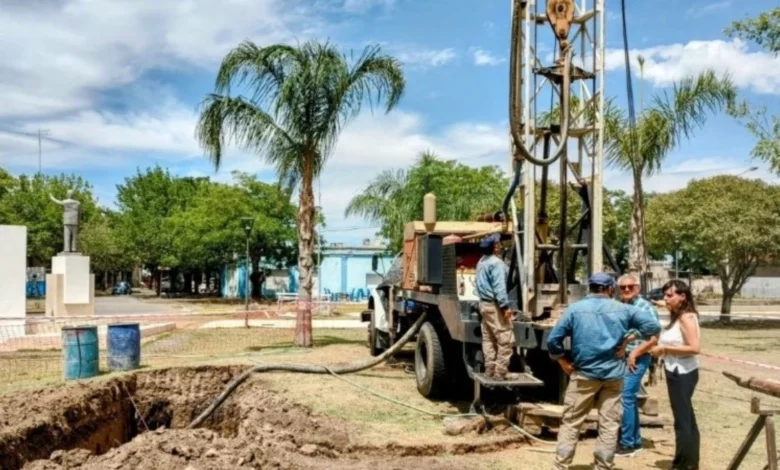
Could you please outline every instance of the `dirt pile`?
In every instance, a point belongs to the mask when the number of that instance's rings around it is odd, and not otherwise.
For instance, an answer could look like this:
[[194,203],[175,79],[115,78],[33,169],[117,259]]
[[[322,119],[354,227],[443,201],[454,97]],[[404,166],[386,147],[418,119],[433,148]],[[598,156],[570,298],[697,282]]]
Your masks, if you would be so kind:
[[[439,456],[479,451],[469,446],[400,446],[390,443],[374,446],[355,444],[347,423],[330,417],[314,415],[309,409],[267,389],[260,378],[243,385],[204,424],[203,429],[183,430],[243,367],[200,367],[196,368],[177,368],[132,374],[114,379],[77,384],[0,398],[0,468],[34,470],[153,468],[192,470],[220,468],[250,469],[265,468],[294,469],[422,469],[431,470],[461,468],[453,460],[440,461]],[[522,443],[522,438],[515,436],[497,442],[498,448]]]

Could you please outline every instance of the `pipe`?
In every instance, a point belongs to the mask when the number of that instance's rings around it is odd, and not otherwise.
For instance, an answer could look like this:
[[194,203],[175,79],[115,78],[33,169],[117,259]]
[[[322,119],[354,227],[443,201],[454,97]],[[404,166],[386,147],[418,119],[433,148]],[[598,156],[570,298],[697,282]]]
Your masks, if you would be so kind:
[[561,146],[550,160],[539,160],[529,153],[523,145],[517,116],[518,108],[517,97],[519,84],[517,77],[519,68],[517,59],[518,55],[520,20],[521,11],[520,0],[515,0],[512,19],[510,53],[510,130],[515,149],[521,160],[527,160],[537,166],[549,166],[562,156],[567,146],[569,127],[569,117],[572,47],[567,45],[562,54],[563,61],[563,78],[561,98]]
[[521,175],[522,167],[522,161],[515,161],[514,164],[515,169],[513,179],[510,185],[510,187],[504,199],[501,212],[503,216],[503,221],[509,220],[508,216],[508,212],[511,199],[519,185]]
[[320,365],[306,364],[263,364],[251,368],[233,380],[213,402],[207,409],[188,425],[188,429],[192,429],[198,426],[210,416],[232,393],[242,383],[253,374],[258,372],[281,371],[315,374],[341,374],[358,372],[375,366],[385,361],[401,349],[406,343],[412,339],[422,326],[426,319],[427,314],[423,312],[409,330],[394,344],[380,356],[352,363],[337,365],[329,367]]

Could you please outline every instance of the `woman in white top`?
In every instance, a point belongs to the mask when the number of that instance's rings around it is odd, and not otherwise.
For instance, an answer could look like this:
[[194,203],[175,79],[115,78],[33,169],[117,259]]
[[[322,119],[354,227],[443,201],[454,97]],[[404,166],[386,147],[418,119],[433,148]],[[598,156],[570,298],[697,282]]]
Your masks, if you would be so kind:
[[669,325],[661,332],[658,344],[650,353],[656,357],[663,357],[668,391],[674,419],[675,441],[675,455],[670,469],[694,470],[699,468],[699,459],[700,437],[692,402],[692,397],[698,381],[698,355],[700,351],[700,335],[698,317],[693,296],[688,285],[680,280],[671,280],[663,286],[664,298],[671,317]]

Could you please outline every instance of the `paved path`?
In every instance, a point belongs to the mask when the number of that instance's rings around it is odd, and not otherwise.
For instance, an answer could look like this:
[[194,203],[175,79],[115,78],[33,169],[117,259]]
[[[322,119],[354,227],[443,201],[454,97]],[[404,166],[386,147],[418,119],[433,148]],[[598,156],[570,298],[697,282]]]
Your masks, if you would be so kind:
[[173,305],[164,303],[156,303],[148,301],[141,301],[132,296],[124,295],[119,296],[101,296],[95,298],[95,311],[96,315],[122,315],[145,314],[154,314],[173,313]]
[[[365,329],[368,323],[363,323],[358,319],[335,319],[331,320],[319,319],[312,319],[312,327],[315,329]],[[295,328],[295,319],[269,319],[267,320],[249,320],[250,327],[276,328],[289,329]],[[201,329],[222,328],[237,328],[246,326],[244,320],[219,320],[206,323],[200,327]]]

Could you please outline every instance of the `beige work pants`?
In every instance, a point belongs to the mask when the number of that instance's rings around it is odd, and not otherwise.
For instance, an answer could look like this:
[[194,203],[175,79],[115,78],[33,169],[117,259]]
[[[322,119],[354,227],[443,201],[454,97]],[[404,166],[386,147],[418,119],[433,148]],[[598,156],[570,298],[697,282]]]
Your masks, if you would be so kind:
[[598,438],[594,452],[595,468],[601,470],[613,468],[614,456],[617,446],[622,415],[622,379],[608,381],[592,380],[582,377],[575,371],[572,375],[565,394],[563,414],[559,432],[554,466],[553,470],[563,470],[568,469],[573,460],[581,429],[587,416],[594,405],[599,409],[598,424]]
[[507,319],[497,304],[486,302],[480,302],[479,306],[482,319],[482,347],[486,371],[486,375],[501,378],[507,373],[513,350],[514,339],[511,319]]

